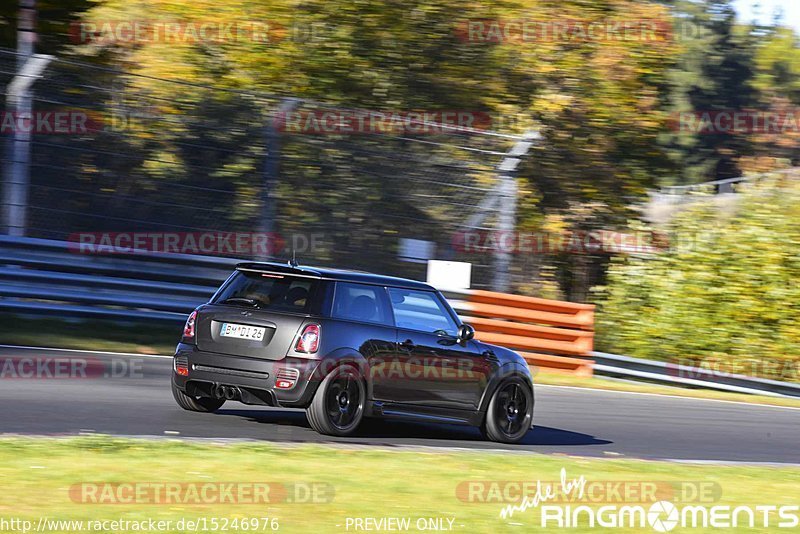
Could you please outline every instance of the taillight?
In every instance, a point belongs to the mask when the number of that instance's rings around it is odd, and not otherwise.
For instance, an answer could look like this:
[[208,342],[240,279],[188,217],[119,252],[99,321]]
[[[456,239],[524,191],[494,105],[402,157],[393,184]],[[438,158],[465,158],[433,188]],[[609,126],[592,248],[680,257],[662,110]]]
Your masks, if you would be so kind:
[[299,376],[299,371],[295,369],[282,368],[277,371],[275,386],[278,389],[290,389],[294,387]]
[[174,369],[177,375],[182,376],[188,376],[189,372],[188,363],[188,358],[184,355],[179,355],[174,357]]
[[195,325],[197,313],[195,310],[189,316],[186,321],[183,333],[183,338],[190,341],[194,339],[195,335]]
[[320,330],[320,326],[316,324],[310,324],[305,326],[296,343],[295,348],[296,352],[313,354],[317,352],[319,346]]

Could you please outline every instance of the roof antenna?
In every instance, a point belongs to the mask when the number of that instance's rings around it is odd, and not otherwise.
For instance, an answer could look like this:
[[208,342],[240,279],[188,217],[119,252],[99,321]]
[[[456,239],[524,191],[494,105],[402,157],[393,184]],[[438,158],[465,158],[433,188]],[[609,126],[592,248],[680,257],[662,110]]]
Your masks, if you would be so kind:
[[289,261],[288,263],[290,267],[295,268],[298,266],[295,255],[295,250],[293,245],[292,247],[292,257]]

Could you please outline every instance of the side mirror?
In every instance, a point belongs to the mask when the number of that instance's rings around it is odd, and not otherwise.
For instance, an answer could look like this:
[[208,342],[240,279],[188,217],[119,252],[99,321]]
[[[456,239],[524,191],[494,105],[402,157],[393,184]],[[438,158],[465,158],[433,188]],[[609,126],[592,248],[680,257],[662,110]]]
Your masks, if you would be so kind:
[[475,337],[475,329],[471,325],[467,324],[462,324],[458,330],[458,343],[465,342],[471,340]]

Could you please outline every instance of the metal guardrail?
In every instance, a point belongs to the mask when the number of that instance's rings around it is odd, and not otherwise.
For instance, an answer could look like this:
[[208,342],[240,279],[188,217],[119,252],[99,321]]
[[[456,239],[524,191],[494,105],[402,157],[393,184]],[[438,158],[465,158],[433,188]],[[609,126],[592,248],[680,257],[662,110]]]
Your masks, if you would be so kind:
[[0,236],[0,310],[40,314],[100,318],[183,322],[188,313],[209,298],[239,260],[228,258],[145,252],[117,252],[110,254],[89,255],[78,253],[70,243],[49,240]]
[[715,372],[705,369],[664,362],[641,359],[593,351],[591,358],[596,362],[594,369],[596,374],[622,378],[644,380],[685,387],[697,387],[723,391],[779,397],[800,397],[800,384]]
[[[240,259],[161,253],[136,252],[95,255],[78,254],[65,242],[39,239],[0,236],[0,311],[16,313],[140,321],[164,321],[183,322],[192,309],[207,301]],[[699,387],[727,391],[774,396],[800,397],[800,384],[738,376],[719,376],[711,372],[672,364],[592,351],[588,357],[596,362],[594,370],[597,374],[630,379],[651,381],[685,387]],[[447,292],[456,310],[463,311],[467,292]]]
[[661,193],[667,195],[679,195],[691,192],[714,188],[718,193],[730,193],[734,192],[733,186],[740,183],[753,182],[757,182],[765,178],[773,177],[779,175],[785,175],[790,176],[800,174],[800,167],[793,167],[791,168],[725,179],[717,180],[695,184],[672,186],[663,186],[660,190]]

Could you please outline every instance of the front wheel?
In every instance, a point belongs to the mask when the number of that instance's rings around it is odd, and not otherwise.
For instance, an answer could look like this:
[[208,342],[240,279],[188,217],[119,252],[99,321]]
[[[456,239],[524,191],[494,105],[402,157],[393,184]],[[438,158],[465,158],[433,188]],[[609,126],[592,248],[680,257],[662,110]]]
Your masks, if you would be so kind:
[[533,410],[533,393],[528,383],[523,379],[516,377],[512,377],[501,384],[495,391],[488,406],[484,428],[485,436],[494,441],[504,443],[517,443],[525,436],[531,427]]
[[188,395],[178,388],[174,382],[172,382],[172,393],[178,405],[185,410],[197,412],[205,412],[207,413],[216,411],[224,404],[225,400],[223,399],[218,400],[207,397],[193,397]]
[[348,436],[355,432],[363,417],[366,394],[364,383],[359,374],[352,368],[348,366],[343,366],[335,369],[323,380],[316,392],[309,407],[306,412],[308,421],[313,429],[321,434],[339,436]]

